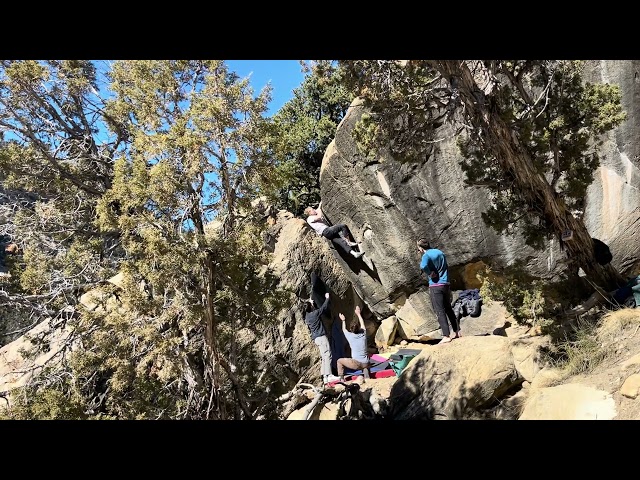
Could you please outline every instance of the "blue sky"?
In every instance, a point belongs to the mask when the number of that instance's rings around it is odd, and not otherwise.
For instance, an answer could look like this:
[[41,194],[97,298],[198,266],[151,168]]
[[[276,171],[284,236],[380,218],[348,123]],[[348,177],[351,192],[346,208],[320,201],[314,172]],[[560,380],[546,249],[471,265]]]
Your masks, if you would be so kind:
[[293,97],[292,91],[302,83],[304,77],[298,60],[226,60],[229,69],[234,71],[241,77],[246,77],[251,74],[251,84],[256,94],[270,81],[273,88],[272,93],[272,99],[267,114],[270,116],[274,114],[289,100]]

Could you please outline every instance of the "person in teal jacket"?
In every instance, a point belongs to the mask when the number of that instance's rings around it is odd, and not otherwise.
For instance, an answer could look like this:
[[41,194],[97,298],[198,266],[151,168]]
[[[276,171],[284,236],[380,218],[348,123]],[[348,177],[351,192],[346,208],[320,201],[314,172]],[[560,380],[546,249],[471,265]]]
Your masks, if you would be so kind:
[[[451,305],[451,298],[450,285],[448,277],[448,266],[446,257],[442,251],[431,247],[429,242],[426,238],[422,238],[417,241],[418,250],[422,253],[420,268],[428,276],[430,298],[433,309],[436,314],[443,336],[439,343],[447,343],[461,336],[459,324],[456,316]],[[451,331],[449,327],[449,321],[451,324]]]

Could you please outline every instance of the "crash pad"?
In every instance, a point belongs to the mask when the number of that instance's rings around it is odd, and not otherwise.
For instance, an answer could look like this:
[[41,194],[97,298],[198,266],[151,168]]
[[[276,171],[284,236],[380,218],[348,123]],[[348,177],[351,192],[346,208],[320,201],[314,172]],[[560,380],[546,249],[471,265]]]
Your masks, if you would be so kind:
[[[393,369],[379,370],[381,371],[371,372],[371,378],[376,379],[391,377],[396,376],[396,374]],[[345,381],[352,381],[357,379],[360,375],[345,374]],[[332,387],[339,383],[339,380],[327,383],[326,386]]]
[[[375,362],[370,365],[369,369],[370,373],[376,372],[390,368],[389,361],[385,359],[385,361],[381,362]],[[360,375],[364,372],[360,369],[356,370],[345,368],[345,374],[356,375]]]
[[386,357],[382,354],[371,354],[370,357],[371,361],[376,362],[383,362],[388,360],[388,353]]
[[411,356],[415,356],[421,353],[422,350],[418,349],[401,349],[396,352],[391,354],[392,355]]

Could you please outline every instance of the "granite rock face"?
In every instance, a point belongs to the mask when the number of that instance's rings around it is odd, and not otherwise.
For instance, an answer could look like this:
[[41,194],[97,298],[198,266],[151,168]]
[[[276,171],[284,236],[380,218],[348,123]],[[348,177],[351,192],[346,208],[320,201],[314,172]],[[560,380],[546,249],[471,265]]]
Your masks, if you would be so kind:
[[629,276],[640,273],[640,146],[639,138],[640,120],[640,60],[602,60],[588,62],[585,79],[592,82],[618,84],[621,89],[623,107],[627,113],[626,121],[609,134],[600,154],[601,163],[588,190],[584,219],[588,229],[592,236],[605,242],[610,246],[613,256],[612,264],[624,274]]
[[[480,214],[489,206],[488,191],[481,187],[471,187],[465,184],[455,137],[447,127],[442,127],[438,137],[444,139],[434,144],[431,155],[421,163],[404,163],[381,150],[375,159],[366,158],[358,150],[352,134],[355,124],[364,112],[362,102],[356,99],[338,128],[334,140],[325,153],[320,176],[323,210],[332,224],[346,223],[374,265],[374,270],[339,254],[339,259],[356,290],[379,320],[398,315],[402,335],[402,315],[397,313],[409,300],[412,313],[408,335],[430,333],[438,330],[438,324],[431,310],[425,279],[419,269],[420,255],[414,242],[425,235],[434,246],[445,252],[450,268],[453,289],[478,288],[464,275],[469,265],[482,263],[497,266],[507,266],[521,260],[529,272],[544,279],[553,279],[564,268],[565,256],[552,240],[543,251],[536,251],[526,246],[521,236],[498,235],[484,224]],[[614,256],[613,265],[626,275],[640,274],[640,244],[638,240],[640,221],[640,147],[636,139],[640,120],[639,101],[639,83],[640,61],[589,61],[585,75],[587,81],[618,83],[621,87],[624,107],[628,115],[627,121],[610,134],[601,151],[601,164],[589,189],[584,218],[590,233],[609,245]]]

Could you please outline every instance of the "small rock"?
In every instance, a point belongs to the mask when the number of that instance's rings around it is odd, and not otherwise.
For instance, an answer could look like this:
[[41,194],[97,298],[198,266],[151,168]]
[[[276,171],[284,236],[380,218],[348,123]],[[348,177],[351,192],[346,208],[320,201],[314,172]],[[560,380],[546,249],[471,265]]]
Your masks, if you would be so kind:
[[620,393],[625,396],[629,398],[635,399],[640,392],[640,374],[633,374],[627,378],[620,389]]
[[632,366],[635,366],[640,364],[640,353],[639,353],[630,358],[620,365],[624,369],[628,368]]
[[540,326],[537,326],[533,327],[527,332],[529,336],[539,336],[543,334],[542,327]]

